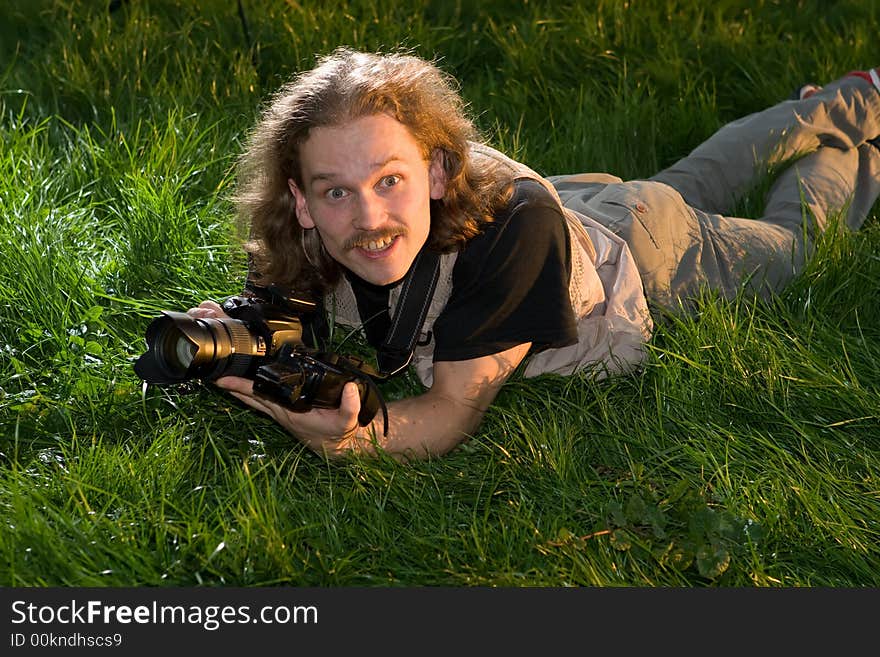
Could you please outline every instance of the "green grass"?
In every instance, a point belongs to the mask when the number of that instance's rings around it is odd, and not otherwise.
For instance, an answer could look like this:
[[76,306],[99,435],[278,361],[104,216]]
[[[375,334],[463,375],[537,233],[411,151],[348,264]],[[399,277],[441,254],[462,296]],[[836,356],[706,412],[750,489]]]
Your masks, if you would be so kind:
[[[808,271],[772,303],[701,298],[693,316],[660,324],[643,373],[596,383],[580,377],[515,380],[507,385],[476,436],[445,459],[405,465],[387,459],[328,463],[301,447],[269,420],[202,386],[143,390],[131,363],[144,350],[143,332],[154,314],[238,292],[245,264],[236,246],[229,201],[233,164],[261,102],[288,76],[341,43],[369,49],[408,46],[457,76],[480,126],[494,143],[546,174],[604,170],[626,178],[649,175],[697,145],[725,122],[786,97],[797,85],[880,63],[880,10],[875,0],[776,2],[450,2],[363,0],[341,3],[247,1],[247,34],[233,2],[131,1],[111,14],[101,2],[7,0],[0,10],[0,547],[0,584],[17,586],[364,585],[536,586],[878,586],[880,576],[880,211],[876,206],[862,232],[829,235]],[[391,396],[419,390],[411,376],[391,386]]]

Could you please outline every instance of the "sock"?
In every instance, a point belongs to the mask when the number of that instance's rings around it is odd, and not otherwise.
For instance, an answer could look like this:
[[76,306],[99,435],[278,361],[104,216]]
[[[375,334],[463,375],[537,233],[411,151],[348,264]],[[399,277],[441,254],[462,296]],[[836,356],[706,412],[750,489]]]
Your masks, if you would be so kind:
[[860,77],[872,84],[876,88],[879,93],[880,91],[880,76],[875,69],[870,69],[867,71],[852,71],[846,74],[849,76],[855,76]]

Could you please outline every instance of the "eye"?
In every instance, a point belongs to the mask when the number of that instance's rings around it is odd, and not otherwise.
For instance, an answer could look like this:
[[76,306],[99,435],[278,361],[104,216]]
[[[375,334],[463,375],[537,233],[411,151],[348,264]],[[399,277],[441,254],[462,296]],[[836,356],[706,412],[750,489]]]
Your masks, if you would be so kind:
[[389,175],[383,177],[380,182],[381,186],[386,187],[392,187],[396,185],[400,181],[400,177],[397,175]]
[[345,189],[336,187],[338,188],[332,188],[326,191],[325,194],[326,197],[331,200],[339,200],[344,198],[348,195]]

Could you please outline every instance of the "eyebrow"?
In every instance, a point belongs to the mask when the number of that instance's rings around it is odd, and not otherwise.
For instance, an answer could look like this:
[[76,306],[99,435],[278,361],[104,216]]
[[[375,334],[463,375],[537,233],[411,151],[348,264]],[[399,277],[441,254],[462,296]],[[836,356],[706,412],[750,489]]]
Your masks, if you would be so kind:
[[[389,164],[396,161],[402,161],[402,158],[396,155],[391,155],[383,160],[374,162],[369,165],[369,170],[372,171],[380,170]],[[312,175],[309,179],[309,185],[313,184],[320,181],[332,181],[337,177],[336,174],[319,172]]]

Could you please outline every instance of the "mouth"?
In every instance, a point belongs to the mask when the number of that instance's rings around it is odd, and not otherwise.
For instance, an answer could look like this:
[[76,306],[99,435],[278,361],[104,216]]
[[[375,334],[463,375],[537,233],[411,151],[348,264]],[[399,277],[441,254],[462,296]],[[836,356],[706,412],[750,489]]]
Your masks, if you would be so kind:
[[352,249],[356,249],[365,256],[373,258],[381,257],[389,252],[397,242],[400,235],[386,235],[367,240],[360,240],[353,245]]
[[372,240],[360,246],[360,248],[369,252],[379,252],[388,248],[397,237],[385,237],[377,240]]

